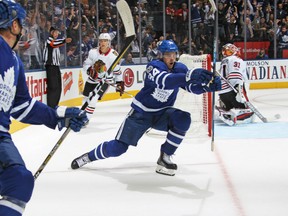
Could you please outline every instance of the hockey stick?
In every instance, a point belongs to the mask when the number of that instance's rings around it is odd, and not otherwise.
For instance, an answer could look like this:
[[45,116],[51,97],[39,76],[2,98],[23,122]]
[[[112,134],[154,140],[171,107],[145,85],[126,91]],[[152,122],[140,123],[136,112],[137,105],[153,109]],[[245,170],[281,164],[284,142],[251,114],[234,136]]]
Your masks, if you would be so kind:
[[[108,70],[108,74],[110,74],[116,66],[127,51],[131,43],[134,39],[135,35],[135,31],[133,19],[131,11],[129,6],[125,0],[119,0],[116,4],[117,9],[123,22],[126,34],[125,44],[123,48],[118,56],[114,61]],[[60,146],[71,130],[71,129],[72,128],[68,127],[57,142],[49,153],[45,160],[43,162],[34,175],[34,180],[36,180],[48,163],[57,150]],[[81,110],[85,110],[89,103],[96,94],[95,90],[90,95],[88,101],[85,102],[81,108]],[[104,94],[107,89],[109,85],[104,83],[101,88],[100,90],[102,90],[103,94]],[[104,90],[104,85],[106,86]]]
[[[119,89],[119,88],[116,84],[110,83],[108,84],[113,87],[117,90],[121,91],[121,89]],[[135,98],[133,97],[135,96],[126,91],[123,91],[123,93],[124,93],[131,97],[131,98]]]
[[[218,47],[218,16],[217,9],[216,5],[219,5],[218,4],[218,0],[216,0],[216,4],[215,3],[214,0],[209,0],[210,4],[211,4],[211,8],[214,14],[214,29],[213,48],[213,76],[215,76],[217,55]],[[215,99],[215,92],[213,92],[212,95],[212,109],[211,128],[211,151],[214,151],[214,146],[215,146],[214,142],[215,134],[214,130],[215,124],[214,119],[215,111],[214,113]]]
[[[107,71],[108,74],[111,74],[113,70],[125,54],[126,53],[135,37],[135,30],[133,18],[129,6],[125,0],[119,0],[116,4],[117,9],[124,25],[126,36],[124,43],[124,46],[119,54],[115,60]],[[84,106],[84,110],[86,108],[93,97],[97,94],[101,97],[104,95],[107,90],[109,86],[109,84],[105,82],[97,92],[94,90],[88,101],[85,102],[83,106]]]
[[[244,102],[246,106],[247,106],[258,116],[261,121],[265,123],[269,122],[267,118],[262,115],[259,111],[251,102],[247,101]],[[234,88],[234,86],[226,79],[217,71],[216,72],[221,78],[223,80],[232,88],[235,93],[238,93],[238,90]],[[279,119],[281,115],[277,114],[273,117],[275,117],[275,119]]]

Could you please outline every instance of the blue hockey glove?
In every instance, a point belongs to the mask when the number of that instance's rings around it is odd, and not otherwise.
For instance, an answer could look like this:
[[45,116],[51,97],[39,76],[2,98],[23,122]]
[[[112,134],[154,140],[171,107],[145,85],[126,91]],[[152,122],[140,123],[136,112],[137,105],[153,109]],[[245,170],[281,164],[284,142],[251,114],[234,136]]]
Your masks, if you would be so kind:
[[67,128],[69,127],[75,132],[79,132],[88,120],[87,116],[85,112],[85,111],[78,109],[80,108],[74,107],[67,107],[61,106],[56,109],[56,112],[59,118],[58,122],[58,126],[59,130],[62,130],[64,126],[65,127]]
[[208,85],[204,86],[204,89],[208,92],[213,92],[221,90],[221,80],[219,76],[215,76],[212,82],[211,81]]
[[207,70],[200,68],[196,68],[194,69],[188,70],[186,74],[186,82],[188,82],[194,84],[201,84],[203,86],[207,85],[212,79],[213,77],[213,73]]

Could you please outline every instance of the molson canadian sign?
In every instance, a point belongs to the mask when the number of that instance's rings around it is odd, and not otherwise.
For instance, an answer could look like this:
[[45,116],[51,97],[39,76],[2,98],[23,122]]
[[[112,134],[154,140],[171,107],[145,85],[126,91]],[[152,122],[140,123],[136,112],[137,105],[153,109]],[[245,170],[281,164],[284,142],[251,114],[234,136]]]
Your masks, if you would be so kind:
[[288,66],[287,61],[279,60],[262,60],[258,61],[246,61],[247,74],[250,81],[288,81]]

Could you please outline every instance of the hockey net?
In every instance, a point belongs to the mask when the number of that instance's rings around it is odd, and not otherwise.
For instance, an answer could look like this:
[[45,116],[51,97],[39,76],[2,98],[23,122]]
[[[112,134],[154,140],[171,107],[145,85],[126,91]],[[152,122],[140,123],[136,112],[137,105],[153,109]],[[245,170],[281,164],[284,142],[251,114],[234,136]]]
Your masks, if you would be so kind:
[[[189,130],[186,134],[186,138],[195,138],[211,136],[211,129],[212,107],[212,97],[211,93],[206,93],[199,95],[193,94],[180,89],[174,106],[190,113],[191,114],[192,122]],[[185,64],[189,69],[198,68],[203,68],[211,71],[211,56],[207,54],[201,55],[194,55],[194,56],[186,54],[182,54],[179,59],[179,61]],[[153,130],[149,131],[149,135],[164,136],[167,134],[165,133],[157,132]]]

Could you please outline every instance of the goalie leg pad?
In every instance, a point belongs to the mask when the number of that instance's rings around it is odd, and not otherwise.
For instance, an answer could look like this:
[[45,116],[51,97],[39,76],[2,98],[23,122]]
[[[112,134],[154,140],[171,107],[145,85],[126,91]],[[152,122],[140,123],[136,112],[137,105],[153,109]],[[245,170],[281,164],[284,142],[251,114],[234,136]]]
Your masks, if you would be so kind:
[[237,110],[237,123],[253,123],[255,119],[255,113],[250,110],[252,109],[240,109],[242,110]]
[[230,126],[231,126],[235,125],[237,121],[237,117],[235,113],[231,110],[227,111],[221,108],[216,106],[217,111],[218,109],[219,115],[219,119],[225,123],[226,124]]

